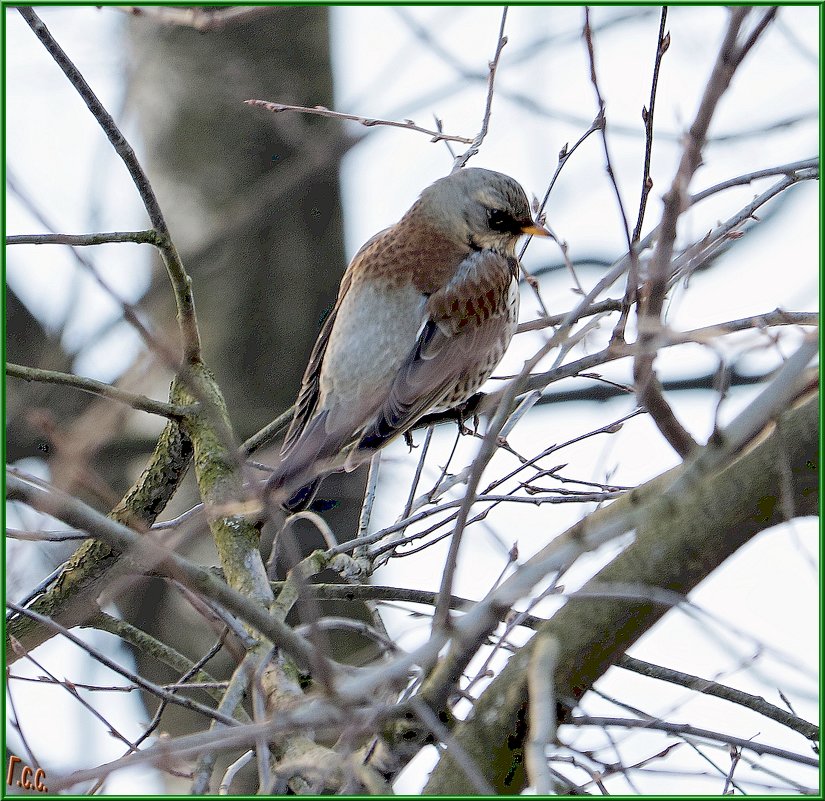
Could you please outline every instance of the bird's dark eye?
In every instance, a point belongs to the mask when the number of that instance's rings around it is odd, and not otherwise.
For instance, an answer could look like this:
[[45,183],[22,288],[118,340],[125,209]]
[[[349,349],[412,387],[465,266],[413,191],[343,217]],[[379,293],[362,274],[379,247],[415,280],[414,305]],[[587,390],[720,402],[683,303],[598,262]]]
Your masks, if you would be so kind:
[[509,212],[499,209],[490,209],[488,212],[488,224],[491,229],[496,232],[516,234],[521,232],[521,227]]

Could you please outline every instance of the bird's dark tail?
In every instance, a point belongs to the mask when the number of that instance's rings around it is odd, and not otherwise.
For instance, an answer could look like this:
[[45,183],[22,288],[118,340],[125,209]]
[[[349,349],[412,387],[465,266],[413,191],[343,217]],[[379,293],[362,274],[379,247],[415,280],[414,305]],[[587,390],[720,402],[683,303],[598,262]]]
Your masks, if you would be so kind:
[[320,476],[302,487],[286,500],[281,502],[282,509],[289,514],[294,514],[306,510],[312,503],[322,482],[324,477]]
[[323,412],[311,419],[300,436],[286,451],[282,460],[273,472],[266,485],[266,492],[274,494],[283,509],[289,513],[302,511],[310,506],[323,479],[330,471],[335,469],[332,463],[343,443],[337,436],[329,434],[325,428],[327,413]]

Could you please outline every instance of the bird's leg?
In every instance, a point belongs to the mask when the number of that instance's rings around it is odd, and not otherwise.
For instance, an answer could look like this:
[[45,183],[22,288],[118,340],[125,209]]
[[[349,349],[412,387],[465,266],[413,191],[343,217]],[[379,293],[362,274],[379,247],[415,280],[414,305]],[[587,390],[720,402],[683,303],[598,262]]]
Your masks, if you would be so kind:
[[414,446],[413,437],[411,432],[412,431],[408,430],[403,433],[404,440],[410,451],[410,452],[418,446]]
[[472,411],[473,431],[464,424],[468,418],[467,414],[469,403],[466,401],[455,408],[457,416],[457,422],[460,435],[476,435],[478,431],[478,427],[480,420],[476,412]]

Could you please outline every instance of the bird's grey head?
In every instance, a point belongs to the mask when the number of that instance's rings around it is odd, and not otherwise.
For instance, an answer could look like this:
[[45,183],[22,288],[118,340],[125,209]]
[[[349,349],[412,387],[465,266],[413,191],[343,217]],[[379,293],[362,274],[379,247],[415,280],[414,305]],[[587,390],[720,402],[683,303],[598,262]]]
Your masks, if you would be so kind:
[[547,231],[534,221],[526,194],[520,184],[512,178],[499,172],[478,168],[465,168],[438,180],[422,192],[418,207],[419,213],[423,213],[447,233],[476,249],[491,249],[513,255],[517,238],[524,234],[549,235]]

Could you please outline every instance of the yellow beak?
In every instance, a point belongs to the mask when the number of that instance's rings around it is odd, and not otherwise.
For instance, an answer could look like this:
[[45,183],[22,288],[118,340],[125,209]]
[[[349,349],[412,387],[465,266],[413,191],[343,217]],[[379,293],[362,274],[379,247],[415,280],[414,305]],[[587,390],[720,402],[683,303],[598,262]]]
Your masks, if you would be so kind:
[[525,226],[521,229],[522,234],[533,236],[546,237],[551,237],[552,235],[548,229],[534,220],[532,223]]

